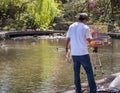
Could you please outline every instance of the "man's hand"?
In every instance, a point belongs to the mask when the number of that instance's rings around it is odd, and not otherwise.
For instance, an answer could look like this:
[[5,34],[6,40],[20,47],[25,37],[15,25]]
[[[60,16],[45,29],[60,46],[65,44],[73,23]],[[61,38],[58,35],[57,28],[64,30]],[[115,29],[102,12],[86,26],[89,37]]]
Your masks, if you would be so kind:
[[71,58],[72,60],[71,56],[70,49],[69,50],[70,46],[70,38],[67,38],[66,43],[66,61],[70,63],[71,63]]
[[69,63],[71,63],[72,58],[71,57],[70,49],[67,49],[66,54],[66,61]]

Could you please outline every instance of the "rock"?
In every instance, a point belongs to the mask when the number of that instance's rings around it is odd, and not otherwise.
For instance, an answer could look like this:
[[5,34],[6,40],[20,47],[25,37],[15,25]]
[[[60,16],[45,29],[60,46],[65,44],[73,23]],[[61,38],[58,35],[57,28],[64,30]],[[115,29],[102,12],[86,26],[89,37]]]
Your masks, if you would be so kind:
[[[99,93],[108,93],[107,90],[108,92],[108,88],[110,84],[115,78],[116,76],[120,75],[120,71],[119,73],[116,73],[102,79],[98,80],[96,80],[97,90]],[[75,93],[75,86],[71,86],[67,88],[63,91],[59,92],[56,93]],[[81,84],[83,92],[84,93],[89,93],[88,90],[89,90],[88,83],[83,83]]]
[[109,86],[109,90],[114,90],[115,89],[119,91],[120,89],[120,75],[117,75],[119,76],[115,76],[117,77],[111,82]]

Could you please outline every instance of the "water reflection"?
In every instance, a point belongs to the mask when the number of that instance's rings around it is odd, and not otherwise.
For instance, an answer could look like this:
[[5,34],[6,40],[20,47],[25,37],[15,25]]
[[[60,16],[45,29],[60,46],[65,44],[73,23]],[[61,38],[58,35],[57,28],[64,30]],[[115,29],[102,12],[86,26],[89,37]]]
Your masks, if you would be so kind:
[[[5,46],[0,47],[0,93],[54,93],[71,85],[73,85],[73,77],[72,64],[67,63],[65,60],[65,52],[63,51],[57,51],[58,48],[63,49],[65,46],[65,39],[60,39],[56,38],[58,39],[48,39],[50,40],[44,39],[38,39],[20,40],[16,40],[1,42],[1,44]],[[96,74],[96,79],[98,79],[107,76],[112,73],[119,72],[120,66],[119,62],[120,58],[119,59],[120,53],[119,47],[120,45],[119,40],[113,40],[113,46],[99,49],[102,56],[101,57],[103,68],[105,74],[101,74],[99,68],[97,68],[96,72],[100,74]],[[83,69],[82,71],[83,73],[81,74],[82,80],[82,82],[86,81],[85,75]]]

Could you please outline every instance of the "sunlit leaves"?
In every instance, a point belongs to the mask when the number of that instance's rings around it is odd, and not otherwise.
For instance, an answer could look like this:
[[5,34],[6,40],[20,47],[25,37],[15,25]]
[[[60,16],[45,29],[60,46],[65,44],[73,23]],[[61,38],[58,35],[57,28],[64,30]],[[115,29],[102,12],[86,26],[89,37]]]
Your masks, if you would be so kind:
[[33,16],[35,17],[35,22],[40,26],[43,28],[46,28],[49,24],[54,18],[57,14],[57,6],[55,2],[53,1],[55,0],[36,0],[36,1],[30,4],[30,6],[28,6],[28,8],[29,10],[27,11],[31,11],[29,13]]
[[[58,13],[57,5],[55,1],[53,0],[1,0],[2,3],[0,3],[0,11],[1,15],[0,16],[1,16],[0,20],[4,20],[5,19],[6,21],[4,22],[7,22],[7,20],[11,19],[13,20],[17,28],[24,28],[22,27],[35,29],[37,28],[44,29],[48,28],[48,27],[50,23],[51,22],[52,22],[54,18]],[[1,21],[2,26],[5,26],[11,24],[10,22],[9,24],[2,22],[4,21]],[[9,14],[7,12],[8,10]],[[30,24],[28,23],[29,22],[30,22]],[[3,17],[4,19],[2,19]],[[31,25],[31,23],[31,21],[32,23]],[[31,20],[32,18],[32,21]]]

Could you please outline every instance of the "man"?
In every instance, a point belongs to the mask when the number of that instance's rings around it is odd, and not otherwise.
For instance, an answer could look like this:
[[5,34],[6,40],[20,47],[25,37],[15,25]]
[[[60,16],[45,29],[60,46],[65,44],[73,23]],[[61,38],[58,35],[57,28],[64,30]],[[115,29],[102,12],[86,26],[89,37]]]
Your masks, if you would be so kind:
[[74,65],[74,81],[76,89],[76,93],[82,93],[81,90],[81,86],[80,82],[81,84],[80,75],[80,69],[81,65],[82,65],[86,72],[89,86],[90,88],[90,93],[97,93],[96,90],[96,86],[95,82],[92,68],[89,55],[88,51],[88,47],[87,43],[89,42],[90,43],[92,39],[90,32],[90,30],[88,26],[86,25],[88,21],[88,17],[87,13],[81,13],[79,17],[79,22],[76,22],[71,25],[70,25],[69,29],[67,33],[66,49],[66,51],[67,53],[69,48],[70,48],[73,61]]

